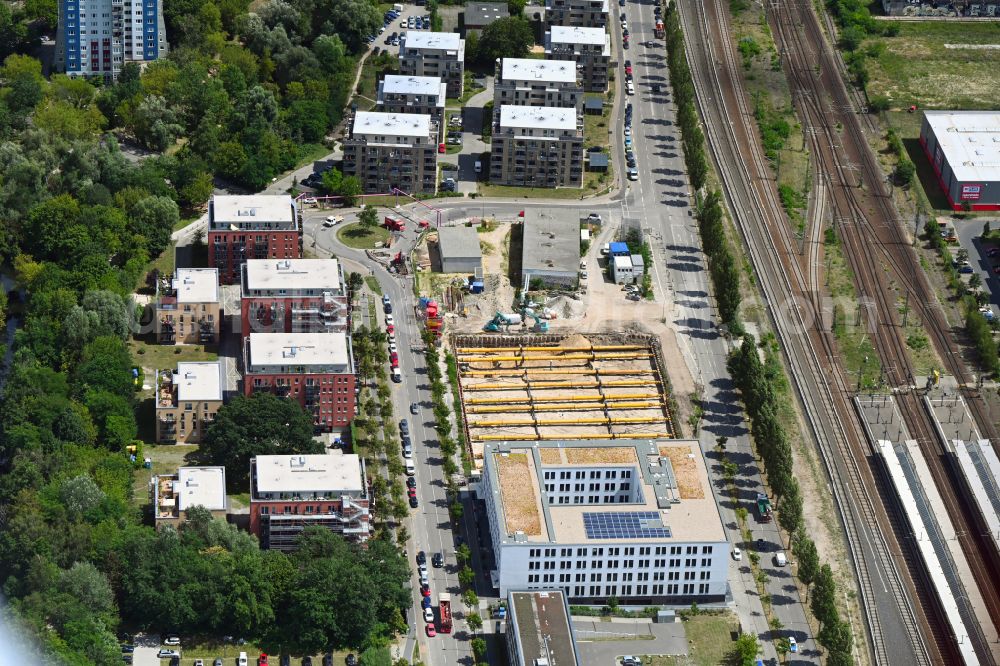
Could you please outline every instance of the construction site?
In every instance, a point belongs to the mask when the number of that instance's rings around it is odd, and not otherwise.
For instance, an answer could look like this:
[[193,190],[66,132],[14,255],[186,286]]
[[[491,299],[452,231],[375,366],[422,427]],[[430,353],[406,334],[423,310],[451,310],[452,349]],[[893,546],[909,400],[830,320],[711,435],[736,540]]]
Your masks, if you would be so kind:
[[658,338],[644,334],[556,335],[555,334],[511,334],[453,335],[451,344],[457,361],[463,418],[475,465],[481,468],[484,444],[489,441],[604,440],[673,438],[677,435],[671,409],[671,399]]

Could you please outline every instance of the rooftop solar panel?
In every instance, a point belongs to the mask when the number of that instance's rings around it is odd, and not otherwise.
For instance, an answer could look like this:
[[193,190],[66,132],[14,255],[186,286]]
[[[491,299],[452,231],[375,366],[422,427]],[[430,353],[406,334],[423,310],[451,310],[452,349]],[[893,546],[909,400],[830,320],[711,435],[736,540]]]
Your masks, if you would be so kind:
[[582,514],[586,533],[589,539],[633,539],[656,538],[668,538],[672,535],[670,528],[663,525],[660,515],[656,512],[586,512]]

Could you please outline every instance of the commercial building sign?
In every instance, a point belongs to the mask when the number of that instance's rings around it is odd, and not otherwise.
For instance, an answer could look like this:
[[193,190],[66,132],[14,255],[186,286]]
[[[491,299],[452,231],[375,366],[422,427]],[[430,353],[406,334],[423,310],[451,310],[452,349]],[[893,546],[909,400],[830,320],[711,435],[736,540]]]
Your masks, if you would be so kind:
[[982,186],[978,184],[968,184],[962,186],[961,197],[962,200],[979,200],[981,196],[981,192]]

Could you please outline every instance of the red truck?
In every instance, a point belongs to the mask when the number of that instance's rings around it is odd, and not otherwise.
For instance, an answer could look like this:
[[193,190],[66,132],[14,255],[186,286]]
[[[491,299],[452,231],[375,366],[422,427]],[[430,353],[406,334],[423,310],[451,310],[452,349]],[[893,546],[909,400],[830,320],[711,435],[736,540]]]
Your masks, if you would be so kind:
[[451,597],[449,593],[439,593],[439,603],[440,619],[438,629],[439,633],[451,633],[452,627]]
[[405,230],[405,225],[404,221],[390,216],[386,216],[383,223],[383,227],[391,231],[400,231],[400,232]]

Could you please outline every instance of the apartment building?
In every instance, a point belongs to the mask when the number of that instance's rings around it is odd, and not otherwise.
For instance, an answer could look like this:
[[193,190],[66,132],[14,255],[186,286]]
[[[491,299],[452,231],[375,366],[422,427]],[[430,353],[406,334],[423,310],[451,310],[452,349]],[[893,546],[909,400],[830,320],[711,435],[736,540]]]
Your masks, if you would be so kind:
[[326,432],[347,426],[354,417],[356,398],[356,380],[349,334],[345,331],[316,333],[250,333],[244,340],[244,366],[243,389],[245,395],[266,391],[297,401],[305,410],[311,413],[317,430]]
[[144,63],[154,61],[166,55],[168,50],[161,0],[59,0],[58,5],[58,21],[56,37],[56,50],[53,65],[54,71],[63,72],[72,77],[100,77],[110,81],[116,80],[124,65],[129,62]]
[[506,632],[508,659],[509,666],[537,666],[542,663],[563,666],[580,666],[581,662],[566,596],[559,590],[529,592],[509,592],[507,596],[508,624]]
[[583,119],[575,108],[537,107],[502,105],[494,123],[491,147],[490,179],[493,184],[540,187],[580,187],[582,183],[583,161]]
[[404,76],[417,76],[438,77],[447,84],[447,97],[460,98],[464,89],[464,73],[465,41],[456,33],[437,32],[418,30],[409,30],[403,34],[400,44],[400,74]]
[[610,5],[609,0],[545,0],[545,20],[548,25],[591,27],[605,28],[607,24]]
[[220,284],[238,284],[241,272],[241,266],[247,259],[279,259],[302,258],[301,213],[292,197],[285,195],[215,195],[209,202],[209,220],[207,236],[209,265],[218,269]]
[[431,125],[437,128],[437,136],[441,137],[445,112],[447,84],[438,77],[387,75],[378,84],[376,111],[392,114],[418,114],[431,116]]
[[584,98],[575,62],[571,60],[503,58],[497,61],[494,92],[494,113],[498,114],[503,105],[573,108],[581,112]]
[[221,315],[218,281],[218,270],[214,268],[178,268],[175,275],[161,276],[157,281],[157,292],[154,304],[154,331],[157,341],[162,344],[216,344],[219,339]]
[[358,112],[353,120],[351,136],[343,142],[343,173],[357,176],[365,193],[391,193],[395,187],[408,193],[435,193],[437,180],[438,128],[432,125],[431,116],[426,114],[368,112]]
[[208,509],[214,518],[225,519],[228,508],[228,501],[226,492],[225,467],[215,466],[211,467],[180,467],[175,474],[154,475],[151,480],[152,503],[154,512],[155,528],[160,529],[166,525],[177,526],[186,520],[186,513],[188,509],[198,506]]
[[572,60],[577,64],[583,88],[586,92],[604,92],[608,89],[611,54],[611,41],[610,36],[603,27],[585,27],[552,25],[546,33],[545,40],[545,54],[547,59]]
[[288,551],[296,549],[299,536],[307,526],[323,527],[352,541],[366,542],[371,533],[368,491],[363,460],[357,455],[344,453],[334,448],[329,454],[311,455],[264,455],[251,458],[250,531],[258,537],[262,548]]
[[183,443],[192,444],[201,442],[207,429],[214,420],[223,403],[224,387],[222,364],[218,362],[182,362],[177,364],[176,371],[158,370],[155,376],[155,407],[156,441],[162,443]]
[[272,259],[248,260],[243,266],[241,285],[241,331],[244,338],[253,332],[270,333],[346,332],[349,325],[349,306],[342,268],[338,259]]
[[611,597],[629,605],[680,604],[721,600],[726,596],[729,546],[713,496],[699,443],[692,440],[487,442],[479,494],[485,500],[497,568],[491,575],[501,597],[512,591],[560,590],[575,603],[606,603]]

